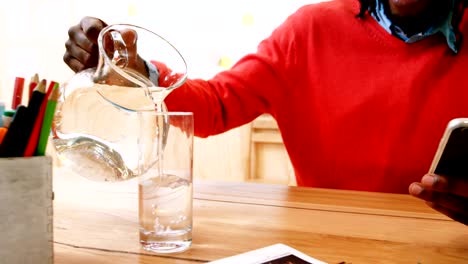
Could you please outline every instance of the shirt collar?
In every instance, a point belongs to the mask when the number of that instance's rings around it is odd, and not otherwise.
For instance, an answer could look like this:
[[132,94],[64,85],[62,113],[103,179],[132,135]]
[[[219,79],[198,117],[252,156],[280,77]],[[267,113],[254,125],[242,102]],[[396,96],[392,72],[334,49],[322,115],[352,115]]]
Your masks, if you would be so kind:
[[453,28],[452,23],[454,0],[452,0],[452,8],[448,14],[445,19],[440,20],[440,22],[433,25],[427,30],[424,32],[417,33],[413,35],[407,35],[401,28],[394,24],[390,20],[385,13],[384,4],[380,0],[376,0],[376,8],[375,12],[370,12],[374,18],[386,31],[395,36],[399,38],[407,43],[413,43],[420,40],[432,35],[436,34],[440,32],[445,36],[447,43],[449,47],[454,53],[458,53],[458,49],[456,43],[456,37],[455,32]]

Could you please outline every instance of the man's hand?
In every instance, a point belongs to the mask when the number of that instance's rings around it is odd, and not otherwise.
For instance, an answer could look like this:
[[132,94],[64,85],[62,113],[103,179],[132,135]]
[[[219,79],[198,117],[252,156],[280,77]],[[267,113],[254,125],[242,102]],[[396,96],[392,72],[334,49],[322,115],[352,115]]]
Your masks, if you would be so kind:
[[[98,38],[101,30],[108,25],[98,18],[88,17],[84,17],[79,24],[71,27],[68,32],[69,38],[65,43],[66,51],[63,57],[64,61],[73,71],[77,72],[97,66],[99,58]],[[148,77],[148,72],[144,61],[137,53],[137,36],[136,32],[130,29],[119,31],[120,39],[113,39],[110,33],[103,36],[103,43],[104,49],[110,59],[113,59],[115,49],[121,47],[125,47],[127,56],[125,64],[126,68],[136,71]]]
[[422,177],[421,183],[412,183],[409,187],[409,193],[418,198],[425,200],[428,205],[434,209],[448,216],[453,219],[466,225],[468,225],[468,178],[460,179],[462,178],[446,177],[438,175],[428,174]]
[[65,43],[66,51],[63,57],[64,62],[74,71],[78,72],[88,68],[95,67],[97,64],[99,56],[97,41],[98,36],[100,32],[107,24],[99,19],[91,17],[84,17],[79,24],[71,27],[68,32],[69,38]]

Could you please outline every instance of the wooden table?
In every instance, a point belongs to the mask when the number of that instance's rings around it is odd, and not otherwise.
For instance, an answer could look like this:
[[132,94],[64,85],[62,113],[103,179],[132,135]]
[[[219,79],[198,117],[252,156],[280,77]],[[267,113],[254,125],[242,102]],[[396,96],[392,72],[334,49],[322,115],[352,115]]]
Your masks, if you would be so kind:
[[468,227],[453,221],[427,207],[420,201],[407,195],[373,193],[240,183],[204,182],[194,182],[194,216],[193,245],[187,252],[160,256],[141,250],[138,240],[137,184],[135,180],[119,183],[95,183],[57,168],[54,173],[54,242],[55,263],[120,263],[202,263],[260,248],[277,243],[284,243],[322,261],[330,263],[468,263]]

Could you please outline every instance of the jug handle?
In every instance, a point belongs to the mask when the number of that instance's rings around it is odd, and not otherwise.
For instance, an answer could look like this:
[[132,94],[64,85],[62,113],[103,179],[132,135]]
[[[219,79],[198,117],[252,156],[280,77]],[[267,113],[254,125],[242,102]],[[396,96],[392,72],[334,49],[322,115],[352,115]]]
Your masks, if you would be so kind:
[[125,68],[128,64],[129,61],[127,47],[125,42],[122,37],[121,33],[118,31],[114,30],[109,33],[111,34],[114,46],[114,51],[113,58],[112,60],[115,65],[121,68]]

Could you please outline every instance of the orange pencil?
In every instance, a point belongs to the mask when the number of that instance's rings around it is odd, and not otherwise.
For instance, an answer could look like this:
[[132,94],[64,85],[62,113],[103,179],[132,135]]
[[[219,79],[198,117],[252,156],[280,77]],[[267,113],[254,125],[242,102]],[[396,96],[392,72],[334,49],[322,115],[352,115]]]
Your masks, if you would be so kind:
[[0,144],[1,144],[3,140],[8,129],[4,127],[0,127]]

